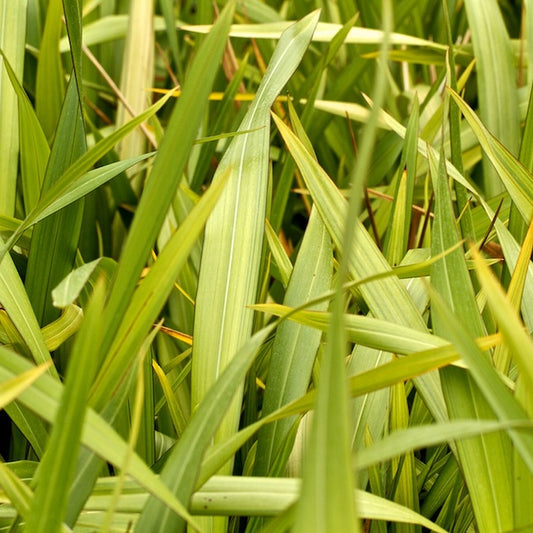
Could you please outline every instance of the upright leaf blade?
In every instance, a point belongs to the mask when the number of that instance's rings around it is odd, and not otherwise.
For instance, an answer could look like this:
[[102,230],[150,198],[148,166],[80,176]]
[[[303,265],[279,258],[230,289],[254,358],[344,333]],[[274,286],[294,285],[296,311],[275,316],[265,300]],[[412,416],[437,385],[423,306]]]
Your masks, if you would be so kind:
[[[12,87],[7,72],[2,68],[4,61],[0,58],[0,154],[0,188],[3,192],[0,196],[0,214],[14,216],[17,178],[19,146],[19,114],[16,95]],[[24,58],[27,0],[16,2],[8,0],[1,0],[0,5],[0,49],[10,61],[17,76],[22,77]]]
[[[318,19],[318,13],[313,13],[287,29],[280,40],[254,100],[240,126],[240,131],[257,130],[234,138],[218,168],[217,175],[231,169],[230,179],[221,199],[207,223],[196,302],[194,334],[192,380],[192,409],[199,404],[222,371],[251,334],[253,311],[245,307],[254,303],[258,281],[267,194],[270,108],[279,93],[298,65],[309,43]],[[236,429],[240,412],[240,400],[239,396],[218,433],[219,437],[231,435]]]
[[[319,332],[308,327],[298,325],[285,321],[279,326],[273,345],[268,377],[263,405],[263,415],[267,415],[287,403],[303,395],[308,388],[312,367],[321,337]],[[332,252],[330,239],[317,211],[313,210],[310,217],[308,226],[289,283],[284,301],[286,305],[300,305],[328,290],[331,282]],[[286,419],[265,427],[259,436],[255,468],[256,475],[265,475],[269,472],[281,445],[295,419]],[[324,310],[327,304],[323,303],[314,310]]]
[[[511,528],[512,506],[509,498],[511,494],[510,480],[504,467],[510,456],[507,439],[499,433],[470,439],[457,443],[458,458],[468,486],[477,523],[481,530],[489,530],[491,524],[497,524],[500,529]],[[451,307],[455,316],[468,326],[473,336],[483,336],[484,328],[477,306],[463,251],[457,248],[433,266],[431,280],[436,289]],[[487,402],[465,370],[454,368],[441,369],[441,378],[444,394],[451,420],[475,417],[483,413],[483,418],[493,418],[494,416]],[[459,233],[456,225],[443,155],[438,166],[431,152],[428,151],[430,167],[435,195],[435,220],[433,226],[433,237],[432,250],[434,255],[442,252],[459,241]],[[441,315],[437,314],[433,319],[435,332],[441,336],[450,339],[451,333],[440,320]],[[492,492],[480,487],[493,487]]]
[[[465,5],[469,24],[472,34],[478,77],[478,92],[481,117],[489,129],[514,155],[518,154],[519,144],[520,120],[516,103],[517,97],[514,67],[509,38],[498,4],[497,0],[466,0]],[[483,172],[484,186],[488,199],[502,190],[501,185],[489,163],[485,162]]]
[[72,481],[75,472],[84,420],[80,413],[85,414],[90,386],[96,370],[96,360],[95,353],[102,335],[102,322],[101,309],[104,299],[104,287],[101,283],[96,288],[82,327],[77,337],[70,360],[63,394],[47,448],[37,471],[38,480],[30,512],[26,519],[27,529],[39,533],[45,533],[59,529],[64,520]]
[[62,26],[62,0],[51,0],[46,11],[46,21],[41,42],[36,81],[36,112],[44,132],[49,142],[52,140],[61,111],[65,88],[62,66],[58,52]]
[[[41,324],[49,323],[59,315],[58,310],[52,306],[51,291],[70,271],[74,263],[83,213],[83,200],[80,200],[38,224],[34,229],[28,263],[28,269],[26,279],[26,287],[37,317]],[[74,77],[72,77],[68,87],[43,184],[43,191],[49,190],[70,164],[85,152],[86,142],[80,99]]]

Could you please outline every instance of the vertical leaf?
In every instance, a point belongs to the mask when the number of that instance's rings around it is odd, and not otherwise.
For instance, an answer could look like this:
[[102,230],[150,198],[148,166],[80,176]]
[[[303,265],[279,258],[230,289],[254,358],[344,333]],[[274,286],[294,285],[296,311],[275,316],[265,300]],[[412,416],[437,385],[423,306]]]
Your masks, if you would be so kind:
[[[2,193],[0,197],[0,214],[14,216],[17,176],[19,144],[19,125],[17,97],[6,71],[2,68],[4,61],[0,58],[0,189]],[[12,65],[15,75],[22,79],[24,58],[27,0],[15,2],[8,0],[0,0],[0,48]]]
[[63,0],[63,9],[70,47],[71,56],[73,64],[73,74],[76,78],[77,90],[80,101],[80,108],[83,104],[82,71],[82,25],[81,0]]
[[[60,311],[52,306],[51,292],[71,270],[74,263],[83,213],[83,199],[77,202],[37,224],[33,232],[26,279],[26,287],[37,317],[41,324],[49,323],[57,317]],[[86,144],[84,126],[75,77],[72,75],[67,91],[43,184],[43,192],[49,190],[69,166],[85,152]]]
[[[314,13],[287,29],[280,39],[254,100],[240,126],[240,131],[256,129],[256,131],[235,137],[218,168],[217,176],[231,168],[231,176],[221,199],[207,223],[197,295],[194,334],[192,378],[192,397],[193,409],[197,406],[237,351],[251,334],[253,311],[245,306],[255,303],[261,254],[267,191],[270,106],[298,65],[309,43],[318,19],[318,14]],[[240,413],[239,394],[218,434],[228,436],[235,431]]]
[[[412,510],[419,511],[416,481],[415,458],[412,451],[392,460],[392,469],[393,483],[395,488],[394,493],[394,501],[403,505]],[[406,429],[409,425],[409,411],[404,383],[398,383],[392,387],[390,431]],[[396,533],[412,533],[420,530],[409,524],[396,525]]]
[[396,190],[393,206],[393,211],[385,245],[385,254],[392,266],[396,266],[401,262],[407,250],[410,229],[417,161],[417,145],[419,121],[419,112],[418,101],[416,98],[406,131],[405,145],[400,166],[403,166]]
[[[312,367],[321,336],[319,331],[286,320],[278,328],[273,346],[262,411],[265,416],[304,394],[308,388]],[[332,262],[332,252],[330,239],[317,211],[313,209],[291,277],[284,300],[285,305],[296,307],[318,296],[330,289]],[[259,435],[255,469],[255,475],[267,475],[275,461],[281,445],[294,422],[294,418],[288,418],[266,426]],[[323,303],[310,309],[325,310],[327,305]]]
[[[511,456],[507,439],[500,434],[471,438],[457,443],[458,457],[469,491],[478,527],[483,531],[489,531],[496,523],[499,530],[512,528],[512,503],[508,463]],[[484,327],[476,303],[473,289],[462,250],[456,249],[433,265],[431,280],[436,289],[451,308],[455,316],[470,328],[471,335],[478,337],[484,335]],[[468,418],[493,418],[494,414],[483,396],[465,370],[454,368],[441,369],[442,386],[451,419]],[[428,152],[435,196],[435,221],[433,225],[432,253],[436,255],[456,244],[460,240],[455,220],[443,154],[438,166],[431,152]],[[441,314],[437,313],[433,319],[435,333],[452,341],[452,332],[441,321]],[[493,487],[490,492],[484,487]]]
[[[154,0],[132,0],[130,4],[126,42],[122,67],[120,89],[132,110],[136,113],[146,110],[148,99],[147,88],[153,86],[153,67],[154,39],[153,30]],[[136,129],[131,134],[121,141],[119,151],[121,159],[125,159],[139,155],[145,151],[146,140],[145,135],[140,129]],[[121,103],[118,107],[116,124],[120,127],[127,119],[127,111]],[[140,191],[143,182],[137,176],[133,182],[135,190]]]
[[104,299],[104,286],[101,284],[96,287],[82,327],[76,339],[70,359],[61,401],[46,451],[36,473],[37,483],[29,515],[26,520],[26,530],[41,533],[59,530],[65,515],[72,482],[75,472],[90,386],[96,370],[96,354],[102,333],[102,320],[101,309]]
[[49,145],[30,101],[23,88],[18,76],[11,66],[7,58],[0,49],[3,59],[3,63],[17,97],[18,111],[19,115],[20,147],[21,179],[25,210],[26,214],[36,205],[39,199],[42,184],[50,151]]
[[[464,0],[475,53],[478,78],[478,94],[481,117],[489,130],[514,154],[518,154],[519,144],[520,120],[517,103],[516,79],[509,37],[498,4],[497,0]],[[484,159],[483,172],[484,188],[488,198],[493,196],[502,191],[502,187],[488,161]]]
[[49,142],[52,140],[61,111],[64,93],[64,87],[63,70],[61,64],[61,57],[58,52],[62,26],[62,5],[61,0],[50,0],[46,14],[46,21],[41,42],[36,81],[36,112],[44,132]]

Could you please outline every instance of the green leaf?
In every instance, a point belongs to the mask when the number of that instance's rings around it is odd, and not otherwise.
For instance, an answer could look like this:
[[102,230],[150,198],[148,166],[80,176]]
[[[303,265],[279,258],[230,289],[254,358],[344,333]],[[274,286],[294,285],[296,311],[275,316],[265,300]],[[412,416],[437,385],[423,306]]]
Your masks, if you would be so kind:
[[[495,434],[457,443],[458,459],[465,476],[477,522],[481,528],[488,528],[490,524],[499,523],[501,528],[510,527],[508,520],[511,514],[512,505],[508,497],[512,494],[505,466],[509,456],[508,443],[503,435]],[[468,325],[473,336],[481,336],[486,332],[478,310],[472,284],[462,250],[457,249],[433,266],[431,278],[433,285],[450,307],[455,317]],[[454,368],[446,368],[441,371],[442,385],[451,420],[480,417],[491,419],[493,414],[486,400],[472,381],[472,377],[462,370]],[[429,151],[429,161],[435,195],[435,218],[433,226],[432,250],[434,254],[440,253],[460,240],[453,210],[443,154],[438,165]],[[432,315],[435,332],[446,339],[453,340],[453,334],[440,320],[441,314]],[[480,487],[490,486],[502,488],[502,494],[486,491]]]
[[71,183],[62,191],[57,192],[54,200],[48,200],[46,207],[39,209],[32,219],[32,223],[36,224],[41,221],[89,194],[102,185],[113,179],[126,170],[143,161],[153,156],[154,152],[149,153],[107,165],[90,171],[86,174],[81,176]]
[[513,359],[517,366],[521,377],[524,381],[524,387],[533,387],[533,341],[530,335],[526,331],[517,311],[490,270],[478,252],[473,249],[477,275],[486,295],[488,303],[495,317],[505,342],[511,351]]
[[[498,4],[497,0],[465,0],[465,6],[472,37],[476,62],[479,105],[481,118],[492,133],[511,153],[518,154],[520,129],[520,118],[516,104],[517,96],[515,67],[508,34]],[[496,177],[493,168],[484,161],[483,172],[484,189],[489,199],[502,191],[501,184]]]
[[62,0],[51,0],[46,11],[46,21],[40,47],[36,79],[36,113],[42,128],[49,142],[52,140],[61,111],[65,90],[64,75],[61,63],[61,57],[57,52],[61,35],[62,23]]
[[[265,416],[304,394],[309,385],[312,368],[321,338],[321,332],[286,321],[278,327],[273,346],[262,411]],[[286,305],[300,305],[329,289],[331,283],[332,267],[332,251],[330,238],[317,212],[313,210],[297,257],[284,300]],[[295,420],[289,418],[268,426],[259,434],[254,472],[258,475],[266,475],[270,470],[280,447]],[[317,310],[326,310],[327,301],[313,307]]]
[[[153,32],[154,0],[145,0],[129,2],[128,27],[125,44],[119,88],[130,109],[137,113],[141,112],[147,107],[146,88],[153,86],[154,72],[154,37]],[[140,155],[145,151],[146,137],[153,137],[144,130],[137,129],[123,139],[118,150],[120,159],[132,158]],[[129,114],[122,102],[118,105],[116,122],[119,127],[126,121]],[[143,183],[142,176],[134,176],[132,182],[132,186],[137,193],[141,191]]]
[[459,107],[475,134],[486,155],[496,170],[497,174],[526,223],[530,221],[533,215],[533,176],[527,169],[487,128],[464,101],[461,97],[449,89],[451,95]]
[[101,311],[105,296],[103,282],[95,289],[81,329],[76,338],[70,358],[63,392],[47,447],[36,474],[37,482],[30,512],[26,518],[26,526],[29,530],[41,533],[59,530],[66,513],[71,484],[75,473],[90,386],[96,371],[96,355],[102,335],[103,327]]
[[78,297],[83,289],[90,279],[94,279],[98,276],[104,274],[110,277],[115,265],[113,261],[109,258],[100,258],[83,265],[69,273],[52,291],[53,305],[59,308],[65,308],[71,305]]
[[76,77],[77,91],[79,98],[80,108],[83,108],[82,63],[83,54],[82,51],[82,25],[81,0],[62,0],[63,5],[63,9],[73,66],[73,75]]
[[277,235],[267,219],[265,222],[265,234],[275,263],[278,269],[281,279],[282,284],[286,287],[289,281],[293,268],[293,266]]
[[30,211],[38,201],[50,151],[48,142],[33,108],[16,74],[2,50],[0,49],[4,65],[12,86],[17,96],[19,129],[20,133],[20,154],[22,185],[25,208],[26,212]]
[[[318,19],[316,11],[289,28],[280,40],[252,103],[240,125],[239,131],[261,128],[253,132],[234,138],[218,167],[215,182],[223,172],[231,171],[229,182],[206,227],[196,302],[191,382],[193,408],[198,405],[221,373],[251,334],[253,311],[245,306],[255,303],[261,257],[267,199],[269,144],[270,107],[297,67],[309,43]],[[217,434],[215,441],[235,431],[240,415],[240,395],[238,395]],[[254,175],[253,181],[247,178]]]
[[366,468],[372,465],[382,463],[409,451],[430,447],[446,441],[451,442],[466,439],[486,433],[496,432],[513,428],[530,428],[532,423],[529,419],[506,421],[474,419],[470,420],[461,420],[423,426],[416,426],[396,431],[369,447],[357,453],[357,468]]
[[[432,293],[432,309],[446,327],[450,339],[456,346],[460,354],[468,366],[474,380],[498,419],[503,422],[528,419],[524,411],[495,371],[491,363],[474,342],[462,323],[453,314],[437,293]],[[533,435],[529,432],[522,432],[508,429],[509,436],[530,472],[533,472]],[[493,485],[496,489],[500,485]]]
[[24,483],[2,462],[0,464],[0,485],[17,511],[17,513],[24,517],[28,514],[30,503],[33,495],[31,489]]
[[411,224],[411,217],[414,193],[414,188],[417,166],[417,145],[419,122],[418,100],[416,98],[407,128],[404,151],[400,165],[400,174],[397,187],[394,196],[394,200],[387,238],[385,247],[386,255],[391,265],[396,266],[401,262],[407,251],[409,235]]
[[[233,25],[230,30],[230,37],[264,39],[279,39],[282,34],[292,23],[287,21],[258,24],[245,24]],[[385,35],[382,30],[360,27],[355,27],[350,30],[345,40],[346,44],[381,44]],[[404,34],[391,33],[387,36],[391,45],[418,46],[444,51],[446,47],[442,44]],[[320,22],[313,35],[313,42],[330,42],[342,28],[341,24]],[[193,25],[181,24],[180,30],[202,33],[208,33],[212,27],[208,25]]]
[[[347,336],[350,341],[360,345],[368,346],[377,349],[400,354],[408,354],[413,352],[443,345],[445,341],[437,336],[424,332],[368,316],[346,314],[343,318]],[[293,320],[303,325],[309,326],[323,331],[327,331],[332,318],[331,313],[308,310],[299,310],[285,305],[275,304],[259,304],[251,307],[254,309]]]
[[15,212],[15,204],[19,149],[19,128],[20,114],[17,104],[17,96],[13,89],[9,74],[1,67],[9,60],[13,66],[13,74],[22,77],[24,65],[24,53],[26,26],[27,0],[12,2],[8,0],[0,0],[0,26],[2,30],[0,34],[0,50],[3,60],[0,60],[0,92],[2,96],[0,100],[0,144],[2,155],[0,159],[0,188],[3,192],[0,196],[0,211],[2,215],[13,216]]
[[[57,309],[53,307],[50,292],[70,271],[74,263],[80,233],[83,214],[83,201],[80,200],[41,222],[34,228],[25,282],[26,288],[39,322],[44,325],[54,320],[59,314]],[[74,76],[72,77],[68,87],[43,183],[42,191],[48,191],[70,164],[86,151],[86,141],[80,101]]]
[[[307,151],[299,140],[281,120],[274,115],[274,120],[298,166],[335,245],[341,250],[344,231],[344,219],[347,209],[347,202],[330,178]],[[425,323],[401,281],[393,275],[361,286],[360,291],[369,307],[375,317],[423,331],[427,329]],[[354,221],[355,230],[353,250],[349,257],[349,273],[354,280],[369,278],[377,272],[382,273],[391,271],[391,267],[359,220]],[[436,376],[427,376],[416,386],[420,386],[425,400],[436,418],[443,421],[446,417],[444,403]]]
[[[36,364],[49,364],[51,360],[50,354],[47,348],[41,331],[33,309],[16,268],[10,256],[9,255],[4,257],[0,264],[0,300],[10,319],[14,324],[29,350]],[[49,371],[52,375],[57,377],[55,366],[49,365]]]

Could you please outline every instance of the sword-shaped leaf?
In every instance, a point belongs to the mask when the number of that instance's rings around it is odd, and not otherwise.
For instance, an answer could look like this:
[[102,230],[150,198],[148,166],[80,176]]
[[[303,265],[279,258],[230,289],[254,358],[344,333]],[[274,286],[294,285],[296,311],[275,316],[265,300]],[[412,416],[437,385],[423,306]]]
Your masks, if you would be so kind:
[[[281,38],[251,105],[240,126],[240,130],[260,129],[234,138],[218,168],[215,182],[225,172],[232,172],[228,184],[220,200],[207,223],[196,302],[194,333],[192,379],[192,409],[198,406],[220,374],[251,334],[253,311],[246,306],[255,303],[259,273],[267,196],[270,126],[270,107],[297,67],[310,41],[318,19],[316,11],[288,28]],[[238,395],[218,433],[219,437],[230,435],[236,430],[240,413],[240,395]]]

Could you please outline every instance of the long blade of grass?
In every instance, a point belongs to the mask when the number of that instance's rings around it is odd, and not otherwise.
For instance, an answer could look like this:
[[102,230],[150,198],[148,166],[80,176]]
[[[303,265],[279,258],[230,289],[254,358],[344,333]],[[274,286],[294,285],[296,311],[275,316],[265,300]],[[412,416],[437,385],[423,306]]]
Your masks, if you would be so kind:
[[[281,513],[297,500],[300,489],[300,480],[285,478],[272,478],[215,476],[192,496],[191,509],[196,514],[230,514],[259,513],[269,516]],[[443,529],[429,520],[407,508],[385,499],[358,489],[353,495],[361,511],[361,516],[366,519],[419,524],[433,531],[444,533]],[[116,478],[101,478],[98,482],[95,495],[90,498],[85,508],[86,514],[79,519],[78,527],[98,527],[99,521],[90,522],[90,517],[108,510],[112,497],[111,493],[117,484]],[[128,513],[128,517],[135,519],[135,515],[141,511],[147,497],[144,489],[132,480],[127,480],[124,485],[125,489],[118,503],[117,512]],[[26,479],[31,479],[32,472],[27,472],[17,464],[9,463],[5,468],[8,479],[14,475]],[[277,533],[280,529],[267,529]],[[10,516],[7,508],[4,516]],[[116,521],[114,527],[120,527]],[[21,487],[26,485],[19,481]]]
[[[478,526],[483,530],[496,523],[502,528],[511,527],[508,521],[512,507],[509,497],[511,493],[510,480],[506,475],[504,466],[509,455],[508,444],[501,435],[497,434],[491,436],[472,439],[457,443],[458,457],[468,486]],[[484,327],[477,306],[472,285],[462,250],[457,249],[433,266],[431,280],[436,289],[451,307],[455,316],[468,325],[472,335],[477,337],[484,334]],[[493,414],[486,401],[471,381],[471,377],[465,371],[455,368],[446,368],[441,371],[441,379],[444,393],[451,419],[473,418],[482,414],[483,418],[492,418]],[[438,166],[430,151],[429,160],[435,195],[435,218],[433,226],[432,250],[434,254],[440,253],[460,240],[452,205],[443,155]],[[451,340],[450,333],[440,321],[438,315],[433,318],[435,333]],[[491,491],[479,488],[492,487]]]
[[126,170],[154,155],[152,152],[114,163],[92,170],[72,182],[58,195],[56,195],[54,200],[48,201],[46,207],[40,208],[33,218],[32,223],[36,224],[41,221],[89,194],[97,188],[113,179]]
[[[446,342],[438,336],[368,316],[345,314],[343,318],[348,339],[352,342],[377,349],[400,354],[407,354],[442,345]],[[281,317],[286,317],[303,325],[313,327],[325,332],[330,324],[332,317],[331,313],[314,310],[297,310],[287,305],[275,304],[258,304],[251,308]]]
[[[13,216],[15,212],[15,204],[18,164],[19,146],[19,112],[17,102],[17,97],[11,86],[9,77],[0,64],[0,148],[2,156],[0,158],[0,188],[3,192],[0,196],[0,213],[4,215]],[[0,47],[2,54],[9,59],[17,76],[22,77],[24,62],[24,51],[27,9],[27,1],[13,2],[7,0],[1,0],[0,5]],[[4,63],[3,59],[0,63]]]
[[[479,107],[482,120],[493,134],[511,153],[518,154],[520,129],[520,118],[516,104],[517,98],[514,61],[511,51],[509,38],[497,0],[465,0],[465,6],[472,37],[476,61]],[[502,187],[492,167],[485,161],[483,171],[484,189],[489,199],[501,191]]]
[[37,66],[35,104],[37,116],[47,139],[51,143],[61,111],[65,90],[64,75],[58,50],[62,27],[62,0],[51,0],[46,11],[46,21],[40,45],[39,61]]
[[411,219],[416,171],[417,155],[417,143],[419,123],[419,110],[417,100],[412,111],[406,131],[405,145],[400,166],[401,173],[396,188],[389,227],[391,229],[386,233],[385,254],[391,265],[396,266],[401,262],[407,250]]
[[[459,108],[454,101],[451,101],[448,112],[449,118],[451,163],[457,168],[459,172],[463,173],[463,163],[461,145],[461,116]],[[451,25],[451,17],[449,4],[443,0],[442,5],[447,41],[450,51],[447,55],[446,71],[447,79],[447,83],[454,91],[459,92],[456,72],[455,53],[455,44],[453,40]],[[467,238],[471,239],[475,239],[475,235],[472,221],[471,208],[468,202],[468,192],[459,184],[455,182],[455,189],[457,196],[458,210],[466,210],[461,218],[461,227],[463,235]]]
[[[527,419],[524,410],[501,380],[491,364],[478,347],[461,322],[450,312],[449,308],[439,295],[432,292],[432,310],[439,316],[438,320],[442,321],[446,328],[450,339],[456,346],[463,359],[468,365],[472,376],[498,419],[502,421],[522,420]],[[529,432],[524,432],[509,430],[508,433],[514,445],[530,472],[533,472],[533,434]]]
[[[344,227],[344,218],[347,208],[347,202],[330,178],[292,132],[281,120],[274,116],[274,120],[300,170],[335,245],[341,250]],[[393,277],[362,285],[360,291],[375,317],[423,331],[427,328],[425,323],[404,286],[397,277]],[[390,272],[391,267],[359,220],[355,220],[354,251],[349,258],[349,271],[353,280],[370,277],[377,272]],[[426,384],[420,383],[424,397],[434,416],[439,420],[446,420],[446,412],[444,402],[436,376],[427,376],[424,380]]]
[[[74,263],[83,214],[83,200],[80,200],[38,224],[34,229],[29,256],[25,285],[39,322],[43,325],[52,321],[58,316],[58,310],[52,306],[51,291],[70,271]],[[43,190],[49,190],[55,182],[72,162],[76,160],[86,150],[86,142],[80,99],[74,77],[72,77],[68,87],[43,184]]]
[[[351,436],[353,423],[350,419],[345,363],[346,335],[343,319],[345,300],[343,284],[352,273],[353,261],[359,248],[360,228],[357,224],[361,210],[359,196],[365,188],[365,180],[370,167],[376,136],[378,114],[376,109],[371,114],[363,132],[360,152],[350,176],[351,195],[344,213],[342,240],[337,244],[341,257],[331,320],[328,331],[327,343],[321,365],[308,451],[304,465],[301,497],[298,504],[295,527],[296,531],[317,531],[345,529],[356,532],[361,529],[352,495],[355,481],[350,465]],[[381,44],[381,60],[385,61],[392,24],[392,4],[388,1],[382,1],[384,35]],[[377,69],[374,92],[378,107],[383,104],[387,90],[386,71],[384,67]]]
[[[419,511],[419,503],[415,467],[415,458],[412,450],[401,450],[405,453],[398,454],[391,458],[391,474],[394,480],[394,491],[392,500],[415,511]],[[409,426],[409,421],[410,415],[407,403],[406,387],[404,383],[398,383],[392,387],[390,400],[389,431],[393,433],[403,430]],[[415,533],[417,529],[410,525],[398,526],[398,533]],[[359,456],[357,453],[354,458],[355,465]],[[369,449],[371,449],[376,444],[372,444]]]
[[[44,133],[30,101],[19,80],[20,76],[14,70],[4,52],[0,48],[0,54],[3,59],[3,63],[9,78],[11,85],[17,96],[19,128],[20,132],[20,153],[22,189],[26,214],[30,211],[38,201],[49,155],[50,149]],[[6,197],[10,194],[6,188]],[[6,80],[2,76],[3,82]]]
[[274,264],[276,265],[278,272],[279,278],[284,287],[287,287],[290,279],[293,268],[293,266],[279,238],[276,234],[267,218],[265,222],[265,236],[267,240]]
[[174,282],[203,229],[207,219],[218,202],[229,178],[229,173],[225,174],[205,193],[197,205],[168,241],[147,275],[135,292],[122,320],[106,358],[103,362],[93,387],[91,402],[101,410],[113,392],[119,389],[131,366],[134,356],[140,348],[145,337],[172,290]]
[[40,463],[36,474],[37,482],[30,511],[26,519],[26,526],[29,530],[41,533],[58,530],[63,522],[76,466],[84,420],[84,413],[86,409],[90,386],[96,371],[96,354],[102,334],[103,326],[101,312],[105,297],[103,284],[98,284],[94,292],[81,329],[77,337],[70,357],[64,389],[46,451]]
[[[230,36],[244,38],[269,39],[279,39],[283,31],[293,23],[289,21],[276,22],[260,24],[245,24],[233,25],[230,30]],[[382,44],[385,35],[382,30],[360,27],[355,27],[350,30],[345,40],[346,44]],[[446,47],[439,43],[407,35],[391,32],[388,36],[388,42],[392,45],[418,46],[427,47],[436,50],[445,51]],[[313,41],[320,42],[330,42],[342,28],[341,24],[320,22],[313,36]],[[211,29],[210,25],[193,25],[181,24],[180,30],[202,33],[208,33]]]
[[[143,111],[147,106],[148,98],[146,88],[151,87],[153,83],[154,45],[153,30],[154,0],[132,0],[129,7],[128,28],[122,65],[120,88],[121,92],[131,109],[136,113]],[[125,159],[138,156],[145,151],[146,137],[142,131],[137,129],[121,141],[119,149],[120,158]],[[118,105],[116,124],[120,127],[126,120],[127,112],[123,104]],[[134,179],[132,185],[136,191],[141,191],[142,181],[140,176]]]
[[[273,346],[262,411],[266,415],[304,394],[309,384],[312,368],[321,337],[320,332],[285,321],[278,328]],[[284,300],[288,306],[301,304],[329,289],[331,282],[332,252],[330,239],[317,211],[313,209],[294,267]],[[269,426],[259,435],[254,472],[258,475],[266,475],[270,470],[280,447],[295,419],[286,419]],[[323,302],[315,310],[325,310],[327,303]]]
[[395,431],[370,447],[360,451],[357,455],[357,464],[360,469],[389,460],[409,451],[428,447],[444,442],[458,441],[462,439],[468,439],[483,434],[497,432],[504,430],[522,428],[530,430],[532,423],[529,419],[504,421],[477,419],[467,419],[422,426],[417,426]]
[[[262,248],[262,241],[267,195],[270,109],[276,97],[297,67],[309,43],[318,19],[318,13],[313,13],[288,29],[279,42],[253,102],[241,124],[240,130],[262,129],[235,138],[218,167],[217,176],[231,168],[230,180],[219,203],[207,223],[197,292],[194,333],[192,379],[192,405],[198,405],[217,378],[251,333],[253,311],[245,306],[255,303]],[[217,434],[228,436],[236,430],[240,413],[240,400],[238,396]]]

